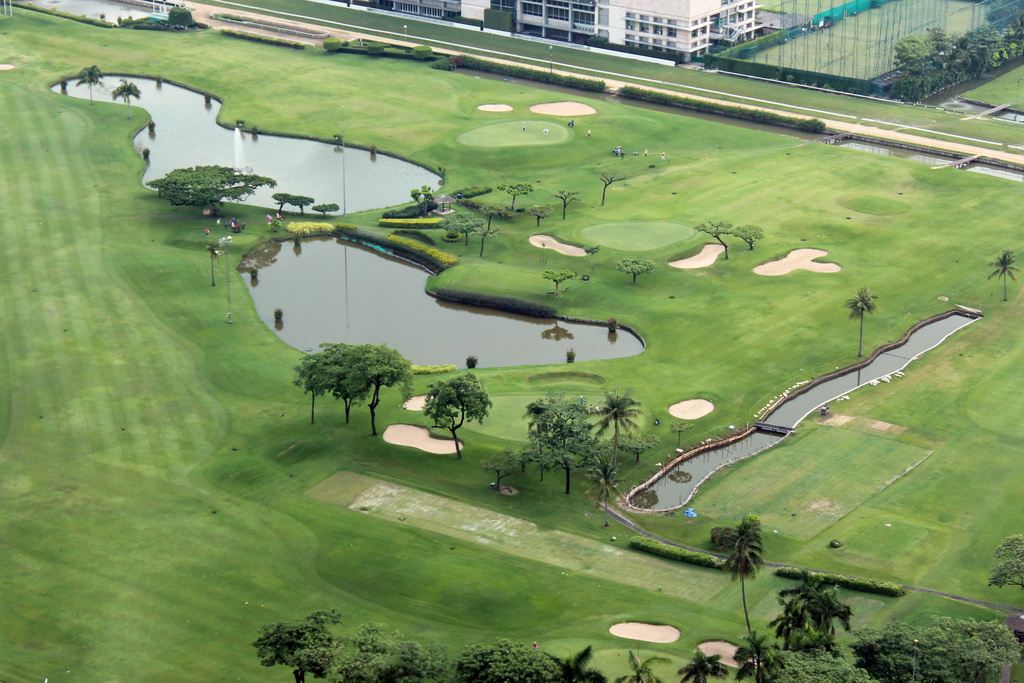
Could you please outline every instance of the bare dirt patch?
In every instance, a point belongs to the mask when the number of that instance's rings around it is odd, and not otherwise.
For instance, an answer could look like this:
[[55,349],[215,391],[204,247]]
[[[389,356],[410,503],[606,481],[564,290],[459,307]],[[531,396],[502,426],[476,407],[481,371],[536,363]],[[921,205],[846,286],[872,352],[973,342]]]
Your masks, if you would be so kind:
[[760,275],[769,276],[780,276],[799,269],[822,273],[830,273],[839,272],[842,268],[836,263],[822,263],[814,262],[814,259],[828,255],[828,252],[820,249],[801,248],[792,251],[782,259],[766,263],[754,268],[753,272]]
[[874,421],[869,425],[871,429],[882,431],[887,431],[894,426],[890,423],[882,421]]
[[828,426],[839,427],[844,425],[854,419],[853,416],[838,414],[831,414],[830,416],[820,421],[820,423]]
[[658,643],[672,643],[679,639],[680,631],[673,626],[650,624],[639,622],[622,622],[611,626],[608,631],[616,636],[627,639]]
[[586,252],[583,248],[561,243],[556,239],[547,235],[533,235],[528,239],[531,245],[544,249],[549,249],[554,250],[564,255],[578,257],[585,256]]
[[428,429],[419,426],[404,424],[396,424],[388,426],[383,435],[385,441],[392,444],[411,447],[434,454],[452,454],[456,452],[455,440],[439,439],[431,436]]
[[828,499],[820,499],[810,503],[805,510],[814,513],[819,513],[832,515],[842,512],[842,505]]
[[488,112],[504,112],[513,111],[513,107],[509,105],[505,104],[484,104],[477,106],[477,110]]
[[582,103],[576,102],[562,101],[564,102],[553,102],[536,104],[529,107],[532,112],[545,115],[562,116],[581,116],[592,115],[597,113],[594,108]]
[[519,491],[515,488],[507,485],[502,485],[499,490],[501,494],[509,496],[517,495]]
[[690,399],[673,404],[668,407],[668,412],[674,417],[685,420],[690,420],[697,419],[711,413],[714,409],[714,404],[710,401],[703,399]]
[[669,266],[682,269],[694,269],[707,267],[714,264],[720,254],[724,252],[725,248],[719,244],[706,244],[698,255],[687,258],[669,262]]
[[726,641],[715,640],[711,641],[707,641],[698,645],[698,648],[706,655],[721,655],[721,662],[726,665],[735,668],[739,668],[739,665],[735,658],[737,646]]
[[414,396],[407,400],[403,405],[404,409],[412,411],[421,411],[424,409],[427,396],[425,395],[417,395],[419,396]]

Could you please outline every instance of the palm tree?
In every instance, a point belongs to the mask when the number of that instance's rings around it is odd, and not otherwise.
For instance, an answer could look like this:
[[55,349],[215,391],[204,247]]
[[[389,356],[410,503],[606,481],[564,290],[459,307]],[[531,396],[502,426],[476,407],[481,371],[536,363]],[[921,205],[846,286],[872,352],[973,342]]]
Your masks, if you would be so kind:
[[632,673],[617,678],[614,683],[665,683],[652,671],[652,666],[656,664],[665,664],[670,663],[670,659],[659,656],[650,656],[641,662],[636,654],[630,652],[629,662],[632,669]]
[[743,643],[737,650],[734,656],[740,666],[736,677],[738,681],[749,677],[753,678],[755,683],[766,683],[772,679],[782,664],[778,649],[769,634],[754,631],[743,637]]
[[596,490],[599,504],[603,505],[605,512],[605,527],[609,527],[609,502],[616,496],[620,494],[618,487],[619,483],[617,469],[611,460],[600,459],[594,464],[588,474],[590,479],[594,484],[591,490]]
[[851,626],[852,610],[850,606],[842,602],[838,596],[838,587],[833,585],[820,590],[807,602],[807,609],[812,622],[817,630],[834,638],[836,632],[835,623],[837,620],[846,632],[850,631]]
[[731,551],[726,559],[725,567],[731,574],[733,580],[739,579],[741,583],[741,590],[743,607],[748,633],[752,632],[750,624],[745,591],[745,579],[750,578],[755,578],[758,570],[763,564],[763,547],[761,535],[761,521],[756,515],[751,514],[746,516],[734,530],[731,535]]
[[130,99],[141,99],[141,93],[137,85],[122,78],[119,84],[112,93],[112,100],[122,99],[125,101],[128,111],[128,118],[131,119]]
[[89,88],[90,102],[92,105],[93,99],[93,85],[102,85],[102,72],[97,65],[83,68],[79,74],[76,86],[86,84]]
[[588,646],[579,652],[563,659],[553,655],[549,655],[561,669],[561,683],[606,683],[607,679],[600,671],[587,667],[592,657],[592,646]]
[[782,640],[784,649],[795,650],[795,644],[799,642],[802,636],[811,626],[810,617],[804,601],[798,598],[793,598],[787,601],[778,599],[783,608],[783,613],[768,623],[774,630],[775,637]]
[[206,249],[209,252],[211,260],[211,286],[215,286],[214,260],[220,255],[218,242],[212,240],[207,242]]
[[605,397],[599,408],[601,416],[596,425],[597,429],[597,436],[604,434],[610,426],[614,427],[612,466],[617,466],[617,457],[619,442],[620,430],[630,433],[638,426],[635,420],[640,414],[640,403],[631,397],[632,389],[628,389],[623,393],[619,393],[617,389],[612,392],[605,391]]
[[727,677],[728,671],[721,661],[721,654],[708,655],[698,648],[694,648],[693,658],[677,672],[683,676],[680,683],[707,683],[711,678],[722,679]]
[[1015,256],[1013,250],[1003,250],[998,256],[996,260],[988,265],[997,269],[988,276],[988,280],[997,277],[1003,279],[1004,291],[1004,302],[1008,300],[1007,295],[1007,276],[1017,282],[1015,273],[1020,272],[1020,268],[1013,265],[1015,261]]
[[857,357],[862,357],[863,341],[863,329],[864,315],[876,313],[877,305],[875,302],[877,296],[871,294],[869,288],[865,287],[859,290],[855,296],[847,301],[846,305],[850,312],[849,319],[858,319],[860,324],[860,339]]

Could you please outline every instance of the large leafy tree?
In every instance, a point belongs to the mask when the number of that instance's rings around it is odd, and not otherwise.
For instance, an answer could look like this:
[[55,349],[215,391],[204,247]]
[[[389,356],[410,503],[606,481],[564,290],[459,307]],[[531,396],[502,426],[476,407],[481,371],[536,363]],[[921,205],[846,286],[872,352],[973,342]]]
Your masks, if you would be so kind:
[[[769,680],[774,683],[878,683],[868,672],[855,667],[842,657],[835,657],[821,650],[809,650],[811,651],[783,653],[782,666]],[[894,682],[911,680],[906,675],[910,670],[908,661],[908,667],[901,677],[883,680]]]
[[630,673],[615,679],[615,683],[663,683],[663,679],[656,675],[653,668],[655,664],[667,664],[671,662],[668,658],[660,656],[650,656],[641,661],[637,655],[630,651],[628,662],[631,669]]
[[602,458],[592,464],[587,474],[592,484],[591,490],[597,494],[598,504],[604,507],[605,514],[604,527],[609,527],[609,504],[619,493],[619,485],[618,470],[610,458]]
[[781,654],[769,634],[755,630],[741,637],[742,643],[737,649],[734,657],[740,666],[736,676],[737,680],[752,678],[755,683],[767,683],[774,680],[781,667]]
[[995,269],[988,277],[989,280],[994,277],[1002,279],[1004,290],[1004,301],[1008,301],[1007,284],[1007,278],[1017,281],[1016,273],[1020,272],[1020,268],[1015,266],[1015,255],[1013,250],[1003,250],[992,263],[988,264]]
[[493,405],[482,385],[473,373],[467,373],[429,386],[423,414],[432,420],[434,424],[449,430],[455,442],[457,458],[462,458],[457,432],[467,420],[482,423]]
[[533,186],[529,183],[505,183],[497,185],[497,189],[508,194],[511,198],[511,203],[509,208],[510,212],[515,210],[515,202],[517,197],[527,195],[533,191]]
[[547,468],[561,468],[565,474],[565,494],[570,494],[571,472],[579,468],[583,459],[594,451],[595,441],[592,436],[587,407],[578,400],[569,400],[563,394],[549,393],[545,399],[531,403],[528,409],[530,423],[528,432],[529,450],[536,462],[540,462]]
[[729,671],[721,661],[722,657],[719,653],[710,655],[695,647],[691,660],[677,671],[682,676],[681,683],[707,683],[712,679],[723,679],[727,677]]
[[121,99],[125,101],[128,113],[128,119],[131,119],[131,112],[130,103],[131,99],[141,99],[141,92],[136,84],[125,79],[121,79],[119,85],[112,91],[112,99],[115,100]]
[[613,429],[613,440],[612,465],[617,466],[621,431],[629,434],[638,427],[636,420],[641,414],[641,404],[632,397],[632,388],[620,393],[617,388],[612,391],[605,391],[605,395],[598,407],[600,416],[596,424],[596,435],[601,436],[611,428]]
[[708,235],[717,240],[724,250],[725,261],[729,259],[728,244],[721,238],[725,235],[729,235],[734,234],[734,227],[731,223],[720,221],[708,221],[698,225],[693,228],[697,231]]
[[582,650],[564,658],[560,658],[553,655],[549,655],[561,669],[561,677],[557,680],[561,683],[606,683],[606,677],[600,671],[589,667],[593,654],[592,646],[588,645]]
[[310,674],[315,678],[326,678],[332,670],[340,640],[330,632],[329,626],[341,623],[341,614],[335,610],[320,610],[299,621],[275,623],[263,626],[258,637],[252,644],[256,649],[261,664],[268,667],[278,665],[292,667],[295,683],[304,683],[306,675]]
[[292,383],[303,389],[305,393],[311,393],[311,424],[315,422],[315,397],[324,395],[331,387],[333,383],[333,365],[330,361],[330,354],[326,349],[318,352],[308,354],[301,359],[299,364],[294,368],[296,376]]
[[401,633],[389,631],[383,624],[368,623],[361,626],[353,637],[344,640],[344,647],[335,660],[335,680],[339,683],[421,683],[427,681],[449,681],[451,663],[443,647],[435,643],[422,644],[416,641],[406,640]]
[[467,647],[455,660],[455,680],[459,683],[551,683],[558,680],[561,672],[558,664],[548,655],[523,643],[501,638],[489,645],[483,644]]
[[987,584],[1000,587],[1008,585],[1019,586],[1024,590],[1024,535],[1018,534],[1004,539],[993,553],[995,558],[999,561],[993,569]]
[[532,206],[527,211],[528,213],[536,218],[536,226],[539,227],[542,219],[549,217],[554,212],[551,206]]
[[638,275],[645,274],[655,269],[655,263],[649,259],[640,257],[641,258],[628,258],[620,260],[616,265],[616,269],[631,275],[633,284],[635,284]]
[[558,296],[558,290],[560,283],[576,277],[577,273],[571,270],[564,269],[559,271],[547,270],[542,274],[542,278],[552,281],[555,286],[555,296]]
[[448,215],[440,221],[439,228],[444,230],[463,234],[465,238],[465,245],[468,246],[468,238],[470,234],[476,233],[478,229],[484,227],[484,221],[480,218],[471,214],[459,212]]
[[427,185],[423,185],[419,188],[414,188],[410,190],[410,195],[413,200],[419,206],[421,215],[425,216],[434,198],[433,190]]
[[749,514],[729,533],[730,550],[725,563],[725,569],[730,572],[733,580],[740,579],[742,601],[748,633],[752,632],[750,624],[745,591],[745,580],[755,578],[758,570],[763,564],[763,549],[761,521],[757,515]]
[[351,406],[357,401],[364,399],[369,392],[370,388],[366,382],[364,376],[357,372],[356,367],[352,361],[354,346],[342,343],[327,343],[319,345],[326,356],[324,370],[330,381],[328,389],[334,398],[343,400],[345,419],[345,423],[349,425]]
[[376,409],[380,402],[380,390],[384,387],[399,387],[404,401],[411,395],[412,374],[410,362],[396,350],[384,345],[354,345],[347,351],[347,360],[350,366],[352,386],[363,387],[370,398],[368,405],[371,421],[371,435],[376,436]]
[[93,86],[102,85],[102,80],[103,74],[98,66],[93,65],[88,67],[83,68],[78,75],[78,79],[75,86],[88,85],[91,105],[93,102]]
[[501,480],[507,476],[521,470],[524,464],[524,454],[505,447],[502,452],[483,460],[480,464],[483,469],[494,473],[495,479],[493,483],[496,490],[501,490]]
[[858,357],[862,357],[863,343],[863,334],[864,316],[867,314],[874,314],[877,310],[877,295],[873,295],[867,287],[860,288],[855,296],[847,300],[845,305],[849,311],[849,318],[859,320],[859,338]]
[[754,250],[754,243],[759,240],[763,239],[764,235],[763,229],[755,225],[745,225],[733,227],[732,234],[746,243],[747,243],[750,250]]
[[268,177],[252,174],[237,173],[234,169],[222,166],[198,166],[173,170],[161,179],[150,181],[147,185],[157,190],[161,198],[168,200],[172,205],[181,206],[209,207],[215,215],[219,215],[220,209],[226,201],[240,202],[246,199],[259,188],[265,186],[272,187],[276,186],[276,181]]

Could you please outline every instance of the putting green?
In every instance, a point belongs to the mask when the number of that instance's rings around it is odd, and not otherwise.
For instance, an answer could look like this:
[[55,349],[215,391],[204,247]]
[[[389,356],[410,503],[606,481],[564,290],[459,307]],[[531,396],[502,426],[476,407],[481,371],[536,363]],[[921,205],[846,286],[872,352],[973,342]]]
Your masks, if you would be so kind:
[[[521,120],[486,125],[464,132],[456,137],[456,141],[466,146],[479,147],[510,147],[528,145],[544,145],[564,142],[572,136],[570,129],[562,123],[542,120],[525,120],[526,131],[523,130],[524,124]],[[546,128],[549,132],[546,137],[543,132]]]
[[613,223],[603,223],[590,226],[581,231],[586,241],[625,251],[648,251],[691,238],[696,233],[693,229],[678,223],[658,222],[625,221]]

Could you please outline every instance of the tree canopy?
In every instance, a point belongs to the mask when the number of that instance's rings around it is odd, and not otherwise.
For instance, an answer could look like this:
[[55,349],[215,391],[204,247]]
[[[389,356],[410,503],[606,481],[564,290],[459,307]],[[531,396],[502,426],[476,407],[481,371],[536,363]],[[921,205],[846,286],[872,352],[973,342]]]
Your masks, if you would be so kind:
[[637,276],[643,274],[650,272],[655,268],[655,263],[649,259],[640,257],[642,258],[628,258],[620,260],[616,265],[616,269],[631,275],[633,284],[635,284]]
[[993,553],[995,558],[999,561],[993,569],[988,584],[1000,587],[1007,585],[1019,586],[1024,590],[1024,535],[1018,534],[1004,539]]
[[369,407],[371,419],[371,434],[377,436],[375,412],[380,402],[380,391],[382,387],[399,387],[403,400],[408,399],[411,393],[412,374],[410,362],[396,350],[384,345],[365,344],[350,347],[345,355],[350,368],[350,385],[354,387],[363,387],[370,396]]
[[560,667],[550,656],[523,643],[501,638],[490,644],[481,644],[468,647],[457,657],[455,665],[456,679],[459,683],[550,683],[560,680]]
[[482,385],[472,372],[461,375],[430,385],[424,409],[424,415],[430,419],[437,425],[449,430],[455,442],[457,458],[462,459],[461,447],[456,432],[467,420],[482,423],[493,405]]
[[158,191],[160,197],[167,200],[174,206],[189,206],[202,207],[209,206],[217,216],[225,201],[242,202],[260,187],[276,187],[276,181],[270,178],[254,174],[237,173],[234,169],[222,166],[197,166],[187,168],[175,169],[162,178],[151,181],[147,184]]
[[292,668],[295,683],[304,683],[306,674],[310,674],[315,678],[325,678],[332,670],[339,642],[338,638],[331,633],[329,626],[341,623],[341,614],[336,610],[322,610],[313,613],[299,621],[268,624],[260,629],[259,636],[252,644],[256,649],[262,666],[284,665]]

